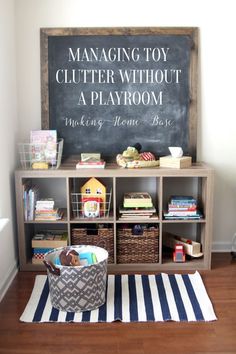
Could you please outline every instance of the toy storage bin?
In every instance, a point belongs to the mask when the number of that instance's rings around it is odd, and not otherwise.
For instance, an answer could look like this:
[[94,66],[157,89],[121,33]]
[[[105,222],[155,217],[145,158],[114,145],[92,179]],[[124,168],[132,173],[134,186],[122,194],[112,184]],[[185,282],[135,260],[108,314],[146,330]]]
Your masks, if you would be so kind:
[[[47,253],[44,257],[44,263],[47,268],[47,272],[49,283],[49,289],[52,306],[60,310],[70,312],[79,312],[93,310],[104,304],[105,300],[107,273],[107,261],[108,255],[107,251],[102,248],[94,246],[88,246],[83,245],[79,246],[72,246],[57,248]],[[72,249],[79,253],[82,252],[90,252],[95,253],[98,262],[87,266],[69,266],[55,265],[56,262],[62,250],[72,250]]]
[[126,228],[119,228],[117,236],[117,263],[155,263],[159,261],[159,231],[157,227],[151,226],[152,227],[142,228],[141,226],[141,234],[134,234],[134,227]]
[[47,153],[47,143],[18,143],[18,148],[20,160],[20,164],[22,169],[33,169],[36,162],[40,166],[34,169],[43,169],[46,167],[40,167],[44,164],[48,165],[48,169],[57,169],[60,167],[61,163],[63,148],[64,139],[59,139],[55,146],[55,150],[51,158]]
[[86,245],[91,245],[98,246],[102,247],[107,250],[108,254],[108,263],[114,263],[114,232],[113,227],[109,226],[109,225],[105,227],[94,227],[93,228],[91,224],[90,225],[82,228],[72,228],[71,237],[72,241],[72,245],[77,245],[81,244]]

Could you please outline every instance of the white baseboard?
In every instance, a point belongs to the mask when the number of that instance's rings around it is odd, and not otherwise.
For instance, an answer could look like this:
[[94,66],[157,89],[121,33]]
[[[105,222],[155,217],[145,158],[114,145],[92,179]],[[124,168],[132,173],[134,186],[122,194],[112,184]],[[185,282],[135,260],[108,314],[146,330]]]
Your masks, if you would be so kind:
[[222,241],[216,241],[212,243],[212,252],[231,252],[232,246],[232,242]]
[[17,263],[15,263],[12,268],[9,272],[0,288],[0,302],[1,302],[8,289],[12,282],[18,271],[18,268]]

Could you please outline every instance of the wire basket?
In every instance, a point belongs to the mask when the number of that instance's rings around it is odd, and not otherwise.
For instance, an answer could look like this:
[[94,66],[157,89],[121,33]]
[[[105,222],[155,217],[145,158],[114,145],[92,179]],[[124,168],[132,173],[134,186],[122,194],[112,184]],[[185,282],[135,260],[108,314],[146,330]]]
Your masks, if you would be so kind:
[[108,218],[110,214],[111,200],[112,190],[110,190],[110,192],[105,194],[107,195],[106,196],[105,201],[101,199],[99,194],[95,194],[75,193],[71,193],[71,201],[73,218],[77,219],[80,218]]
[[52,148],[46,143],[19,143],[18,148],[20,159],[21,168],[26,169],[45,169],[49,168],[52,169],[56,169],[60,167],[62,155],[64,139],[59,139],[57,143],[53,144]]

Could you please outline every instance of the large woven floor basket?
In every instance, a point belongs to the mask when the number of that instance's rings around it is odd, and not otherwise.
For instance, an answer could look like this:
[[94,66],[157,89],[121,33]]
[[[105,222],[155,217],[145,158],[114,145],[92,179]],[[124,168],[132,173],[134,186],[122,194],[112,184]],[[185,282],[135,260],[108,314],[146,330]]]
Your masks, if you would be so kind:
[[108,263],[114,263],[114,233],[113,228],[103,227],[105,228],[100,228],[96,230],[87,228],[73,228],[72,231],[72,245],[81,245],[79,244],[88,245],[92,245],[104,248],[108,251]]
[[154,263],[158,262],[159,258],[159,231],[157,227],[153,227],[150,229],[145,229],[141,235],[134,235],[132,228],[122,228],[118,230],[117,245],[117,263]]
[[[44,258],[45,264],[47,268],[50,295],[52,306],[60,310],[70,312],[79,312],[93,310],[104,304],[105,300],[107,273],[107,262],[108,254],[106,250],[102,248],[94,246],[83,246],[71,246],[54,249],[54,250],[47,253]],[[91,252],[95,254],[98,262],[87,266],[63,266],[55,265],[60,253],[64,249],[69,250],[74,249],[77,253],[84,252]]]

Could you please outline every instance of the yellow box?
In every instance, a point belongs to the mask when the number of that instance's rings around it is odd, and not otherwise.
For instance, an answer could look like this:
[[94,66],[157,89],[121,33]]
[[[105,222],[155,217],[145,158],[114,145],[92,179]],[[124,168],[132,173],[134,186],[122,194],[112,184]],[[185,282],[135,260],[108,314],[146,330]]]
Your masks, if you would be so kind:
[[192,164],[192,157],[188,156],[183,156],[179,158],[172,157],[171,155],[168,156],[160,157],[159,162],[160,160],[160,167],[178,168],[186,168],[191,166]]
[[32,165],[32,169],[47,169],[49,168],[49,164],[46,162],[34,162]]

